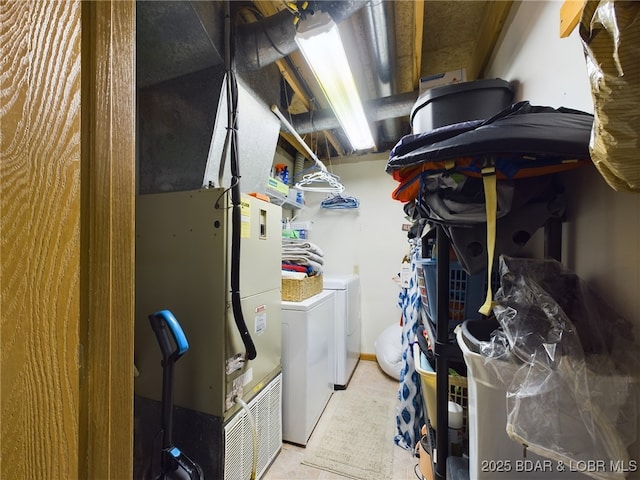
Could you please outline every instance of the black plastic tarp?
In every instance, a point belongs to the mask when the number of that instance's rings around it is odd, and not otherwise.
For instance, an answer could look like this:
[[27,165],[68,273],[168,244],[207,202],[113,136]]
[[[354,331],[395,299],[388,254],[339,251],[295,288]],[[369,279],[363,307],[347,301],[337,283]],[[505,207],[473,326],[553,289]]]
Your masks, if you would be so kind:
[[578,110],[540,106],[532,106],[527,100],[515,104],[487,120],[470,121],[443,127],[427,132],[403,137],[392,150],[386,169],[387,173],[402,168],[414,166],[426,162],[448,160],[464,157],[484,156],[488,154],[504,154],[529,160],[541,157],[589,158],[589,142],[593,120],[593,115]]

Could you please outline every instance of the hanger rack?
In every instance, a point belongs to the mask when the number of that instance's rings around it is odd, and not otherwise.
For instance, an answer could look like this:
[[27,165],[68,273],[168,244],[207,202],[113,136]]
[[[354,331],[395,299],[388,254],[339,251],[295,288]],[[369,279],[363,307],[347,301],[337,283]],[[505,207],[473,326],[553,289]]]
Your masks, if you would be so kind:
[[341,194],[346,189],[341,183],[339,177],[329,172],[323,162],[321,162],[315,154],[295,130],[293,126],[288,121],[276,105],[271,105],[272,112],[279,118],[282,123],[302,146],[309,155],[320,171],[304,175],[302,179],[295,184],[295,188],[305,191],[319,192]]
[[345,196],[341,194],[337,194],[328,197],[320,203],[320,208],[327,209],[355,209],[359,208],[359,201],[357,198],[350,196]]

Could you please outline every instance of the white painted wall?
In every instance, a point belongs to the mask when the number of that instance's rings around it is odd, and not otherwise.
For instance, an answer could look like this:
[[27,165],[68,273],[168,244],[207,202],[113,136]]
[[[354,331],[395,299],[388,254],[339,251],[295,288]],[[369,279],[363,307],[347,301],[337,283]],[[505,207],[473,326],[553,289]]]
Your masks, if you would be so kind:
[[593,113],[593,108],[583,52],[577,29],[566,39],[559,38],[559,9],[563,2],[525,1],[514,4],[506,23],[510,27],[504,31],[493,56],[485,77],[490,78],[498,77],[517,84],[516,100],[528,100],[534,105],[543,105],[555,107],[565,106]]
[[[565,228],[564,258],[567,266],[592,283],[607,297],[620,313],[640,327],[640,216],[640,195],[616,192],[608,186],[594,167],[564,174],[569,200],[568,222]],[[593,113],[593,106],[582,47],[577,29],[568,38],[560,39],[558,33],[559,11],[562,2],[526,1],[516,5],[511,13],[510,27],[504,33],[488,70],[487,77],[497,77],[519,82],[516,100],[527,99],[533,104],[572,107]]]
[[[564,227],[563,263],[585,280],[623,316],[634,323],[637,343],[640,332],[640,195],[616,192],[608,186],[593,166],[564,174],[568,202],[568,221]],[[504,32],[488,69],[487,77],[497,77],[519,82],[516,100],[527,99],[533,104],[572,107],[593,113],[593,106],[583,52],[577,29],[566,39],[559,38],[559,13],[562,2],[525,1],[515,5],[510,14],[510,27]],[[640,463],[640,443],[636,442],[630,450],[631,457]],[[628,478],[640,479],[640,471]]]
[[308,207],[298,214],[297,220],[313,220],[309,239],[325,251],[325,271],[329,273],[358,273],[361,278],[362,302],[362,353],[375,353],[374,342],[385,327],[400,321],[400,310],[397,306],[399,289],[393,279],[398,273],[402,258],[408,251],[407,234],[401,230],[405,221],[401,203],[391,199],[391,193],[397,184],[384,170],[388,159],[388,153],[361,157],[355,157],[328,168],[339,177],[346,188],[344,195],[354,196],[361,202],[358,210],[336,210],[320,209],[319,204],[328,194],[306,192],[305,197]]

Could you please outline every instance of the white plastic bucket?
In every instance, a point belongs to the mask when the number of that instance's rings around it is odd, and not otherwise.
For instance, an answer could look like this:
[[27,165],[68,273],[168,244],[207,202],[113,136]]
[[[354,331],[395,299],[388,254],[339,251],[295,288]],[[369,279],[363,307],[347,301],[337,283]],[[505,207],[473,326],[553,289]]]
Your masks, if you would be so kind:
[[[468,396],[469,474],[471,480],[506,480],[521,479],[532,480],[583,479],[590,478],[580,473],[566,471],[569,469],[557,461],[542,457],[533,453],[509,438],[506,431],[507,411],[506,393],[507,387],[491,368],[486,367],[482,355],[471,351],[464,338],[462,328],[457,328],[457,341],[462,351],[467,368]],[[513,377],[515,371],[513,366],[505,362],[505,369],[501,374],[505,380]]]

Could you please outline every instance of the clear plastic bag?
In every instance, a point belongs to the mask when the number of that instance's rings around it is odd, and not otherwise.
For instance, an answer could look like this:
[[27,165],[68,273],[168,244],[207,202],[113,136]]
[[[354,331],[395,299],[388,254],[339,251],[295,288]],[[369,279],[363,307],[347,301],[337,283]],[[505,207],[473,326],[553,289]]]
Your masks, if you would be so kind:
[[489,342],[483,342],[480,348],[486,367],[495,373],[496,381],[503,382],[507,399],[507,433],[511,439],[526,446],[536,454],[555,460],[595,478],[624,478],[637,460],[629,457],[628,448],[636,439],[638,407],[638,360],[633,341],[633,327],[617,315],[575,275],[553,260],[518,259],[502,256],[500,260],[501,286],[496,295],[497,305],[493,310],[501,328],[493,332]]

